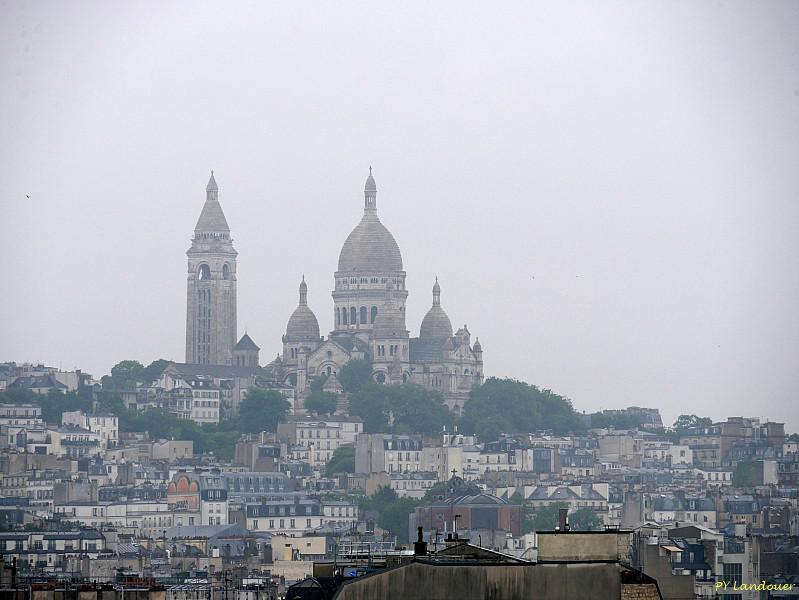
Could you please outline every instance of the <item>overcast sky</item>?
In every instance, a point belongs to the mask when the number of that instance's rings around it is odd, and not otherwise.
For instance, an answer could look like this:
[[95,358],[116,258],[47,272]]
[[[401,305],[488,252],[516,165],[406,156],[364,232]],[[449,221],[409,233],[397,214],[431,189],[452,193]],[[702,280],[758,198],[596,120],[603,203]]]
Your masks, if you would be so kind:
[[39,361],[100,376],[122,358],[184,360],[187,250],[212,168],[238,253],[238,324],[260,345],[262,364],[277,355],[303,272],[323,332],[331,330],[333,277],[341,245],[362,215],[364,182],[371,164],[378,183],[378,215],[399,242],[408,276],[408,327],[416,336],[438,274],[444,306],[456,328],[465,323],[484,346],[485,374],[515,377],[570,397],[580,412],[637,405],[659,407],[668,425],[680,414],[763,416],[799,427],[799,2],[422,3],[223,2],[28,2],[0,1],[0,224],[0,360]]

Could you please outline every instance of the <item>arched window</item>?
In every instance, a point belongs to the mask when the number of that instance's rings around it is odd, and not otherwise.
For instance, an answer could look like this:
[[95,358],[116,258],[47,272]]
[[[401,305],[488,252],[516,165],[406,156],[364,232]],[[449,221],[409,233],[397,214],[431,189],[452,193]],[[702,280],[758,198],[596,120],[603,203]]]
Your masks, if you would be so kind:
[[332,372],[332,369],[329,365],[326,369],[326,372],[328,376],[330,376]]
[[355,307],[351,307],[350,310],[350,320],[353,325],[357,323],[357,312]]
[[348,323],[347,312],[346,308],[342,308],[342,323],[343,325],[347,325]]
[[361,308],[360,306],[360,323],[364,324],[367,323],[367,311],[366,307],[362,306]]
[[200,265],[198,272],[198,279],[202,281],[211,280],[211,274],[209,266],[204,263]]
[[230,278],[230,268],[228,264],[227,263],[223,265],[222,274],[222,279],[225,280],[229,280]]
[[335,308],[335,311],[336,325],[341,325],[340,310],[339,308]]
[[378,310],[376,306],[372,306],[371,309],[371,323],[374,323],[375,319],[376,319],[377,313]]
[[375,377],[375,380],[380,384],[385,384],[386,380],[386,378],[385,373],[381,372],[378,372]]

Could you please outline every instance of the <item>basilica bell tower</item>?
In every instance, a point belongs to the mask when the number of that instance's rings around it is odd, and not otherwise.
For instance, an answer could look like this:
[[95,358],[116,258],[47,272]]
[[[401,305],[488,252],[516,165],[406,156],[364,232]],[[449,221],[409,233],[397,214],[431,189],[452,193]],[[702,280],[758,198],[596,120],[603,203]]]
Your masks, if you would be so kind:
[[195,228],[191,246],[187,252],[188,260],[186,342],[186,364],[232,365],[232,351],[236,341],[237,330],[236,319],[236,251],[233,246],[229,227],[218,199],[219,190],[212,171],[206,190],[206,200]]

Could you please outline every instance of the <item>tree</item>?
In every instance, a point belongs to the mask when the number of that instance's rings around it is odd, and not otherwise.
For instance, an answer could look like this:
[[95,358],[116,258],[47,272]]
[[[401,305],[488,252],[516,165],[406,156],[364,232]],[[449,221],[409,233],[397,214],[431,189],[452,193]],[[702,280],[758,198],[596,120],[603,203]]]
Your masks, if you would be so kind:
[[548,429],[560,434],[584,430],[584,426],[580,417],[574,410],[569,400],[554,393],[520,381],[509,379],[488,378],[483,385],[473,387],[465,404],[460,425],[462,430],[476,432],[485,442],[497,439],[499,433],[524,433],[541,429]]
[[634,429],[643,423],[644,419],[643,415],[634,415],[622,413],[614,413],[598,412],[589,415],[591,428],[611,428],[619,430]]
[[36,403],[40,396],[40,395],[27,388],[21,387],[6,389],[4,392],[0,393],[0,402],[14,404],[25,404]]
[[194,452],[198,454],[205,453],[212,453],[219,458],[225,460],[230,460],[234,457],[235,445],[240,436],[238,429],[229,429],[223,428],[223,424],[205,424],[201,425],[191,420],[180,419],[174,414],[161,409],[151,409],[141,412],[132,409],[123,411],[119,416],[120,431],[128,432],[133,431],[147,431],[153,439],[166,439],[191,440],[194,445]]
[[357,392],[362,386],[371,381],[373,367],[371,361],[356,359],[348,362],[340,369],[338,376],[340,382],[345,392],[350,393]]
[[327,373],[323,373],[315,377],[310,380],[310,388],[312,392],[321,392],[328,377]]
[[317,415],[329,415],[334,413],[338,404],[338,396],[329,392],[316,391],[311,393],[305,400],[305,408]]
[[139,382],[145,385],[149,385],[156,381],[167,366],[171,361],[164,359],[157,359],[152,362],[145,368],[141,372]]
[[533,513],[525,518],[524,528],[525,532],[536,531],[549,531],[553,530],[558,526],[559,514],[560,509],[569,507],[565,502],[556,502],[546,506],[540,507]]
[[683,414],[678,417],[672,428],[676,433],[683,434],[688,428],[695,427],[707,427],[712,425],[712,419],[705,417],[699,417],[694,414],[689,415]]
[[421,502],[408,498],[400,498],[393,490],[386,486],[381,486],[371,498],[365,497],[360,501],[360,509],[362,514],[368,511],[374,511],[378,513],[377,523],[380,527],[387,530],[397,537],[398,543],[408,543],[408,530],[409,516]]
[[98,395],[97,409],[99,413],[113,414],[118,416],[122,414],[126,409],[120,393],[115,391],[107,391],[103,390]]
[[339,473],[355,473],[355,446],[351,445],[343,445],[337,448],[327,463],[325,473],[327,477],[331,477]]
[[123,360],[112,367],[110,377],[103,377],[102,380],[104,389],[132,389],[137,387],[137,383],[141,381],[144,370],[143,364],[135,360]]
[[431,391],[414,384],[384,385],[371,382],[361,386],[360,390],[350,395],[350,414],[360,416],[364,421],[364,430],[371,433],[380,432],[433,434],[440,432],[444,426],[452,426],[455,418],[443,403],[443,397],[437,392]]
[[52,424],[60,424],[62,421],[62,412],[75,411],[79,410],[87,413],[91,412],[92,406],[91,400],[83,399],[75,392],[70,391],[66,392],[62,392],[54,388],[49,390],[47,394],[41,394],[37,395],[36,402],[42,409],[42,417],[45,422]]
[[255,433],[263,431],[276,431],[278,422],[284,421],[290,408],[290,403],[277,391],[254,387],[248,390],[246,399],[240,405],[240,415],[241,431]]
[[763,465],[762,461],[744,460],[737,462],[732,481],[734,487],[753,487],[761,484],[763,480]]
[[573,513],[569,515],[568,521],[571,530],[578,531],[587,531],[598,530],[602,528],[602,521],[598,515],[592,510],[589,508],[579,508]]

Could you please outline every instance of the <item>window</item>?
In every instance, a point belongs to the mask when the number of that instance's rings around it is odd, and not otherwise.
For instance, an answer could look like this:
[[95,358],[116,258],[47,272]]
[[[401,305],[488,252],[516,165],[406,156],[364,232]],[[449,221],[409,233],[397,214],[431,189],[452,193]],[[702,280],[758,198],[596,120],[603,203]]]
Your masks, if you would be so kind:
[[362,306],[361,308],[360,306],[360,322],[363,324],[367,323],[367,311],[366,307]]
[[742,576],[742,563],[725,563],[723,566],[723,579],[731,584],[735,583],[739,585],[741,584]]
[[254,521],[253,519],[253,529],[256,529],[256,531],[259,527],[259,522],[256,518]]
[[378,310],[376,306],[372,306],[371,309],[371,315],[370,322],[373,323],[374,323],[375,320],[377,315],[377,310]]
[[357,317],[356,308],[351,306],[350,311],[350,318],[351,324],[355,325],[357,322]]

